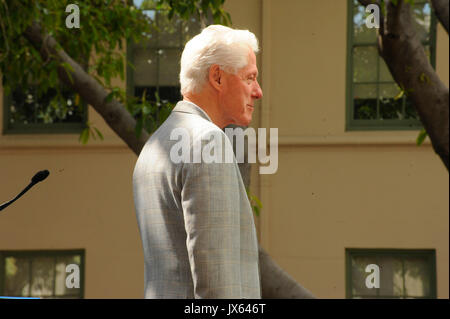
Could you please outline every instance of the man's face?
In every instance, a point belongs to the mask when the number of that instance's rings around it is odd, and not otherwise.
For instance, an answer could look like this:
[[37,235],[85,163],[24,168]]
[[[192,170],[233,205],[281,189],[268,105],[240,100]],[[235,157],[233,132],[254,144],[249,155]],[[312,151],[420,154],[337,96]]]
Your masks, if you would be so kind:
[[228,124],[235,124],[241,126],[248,126],[252,119],[252,115],[254,108],[254,101],[262,97],[262,91],[257,80],[258,72],[256,64],[256,57],[253,51],[250,49],[249,56],[249,62],[246,66],[239,70],[236,75],[225,72],[223,77],[224,83],[223,89],[220,94],[220,102],[225,122]]

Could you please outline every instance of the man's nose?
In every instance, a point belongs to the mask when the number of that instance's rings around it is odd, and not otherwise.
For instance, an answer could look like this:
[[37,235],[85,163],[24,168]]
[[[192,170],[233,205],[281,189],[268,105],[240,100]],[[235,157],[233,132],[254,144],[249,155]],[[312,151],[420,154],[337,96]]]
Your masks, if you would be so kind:
[[262,98],[263,94],[262,90],[258,82],[259,81],[255,81],[256,85],[254,91],[253,96],[255,99],[259,99]]

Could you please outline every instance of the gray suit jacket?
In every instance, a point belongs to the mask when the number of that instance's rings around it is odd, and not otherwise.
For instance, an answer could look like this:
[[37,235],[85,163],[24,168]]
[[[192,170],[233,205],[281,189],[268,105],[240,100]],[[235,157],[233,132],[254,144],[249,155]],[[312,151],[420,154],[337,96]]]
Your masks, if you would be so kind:
[[191,102],[181,101],[176,106],[168,118],[149,139],[142,150],[137,161],[133,175],[133,186],[136,215],[143,245],[145,264],[145,298],[261,298],[257,237],[251,208],[236,160],[233,155],[233,163],[173,163],[170,158],[170,149],[179,141],[170,139],[171,131],[176,128],[184,128],[190,132],[190,143],[191,149],[194,142],[202,140],[211,133],[220,134],[226,147],[232,152],[232,147],[228,138],[219,127],[215,125],[203,110]]

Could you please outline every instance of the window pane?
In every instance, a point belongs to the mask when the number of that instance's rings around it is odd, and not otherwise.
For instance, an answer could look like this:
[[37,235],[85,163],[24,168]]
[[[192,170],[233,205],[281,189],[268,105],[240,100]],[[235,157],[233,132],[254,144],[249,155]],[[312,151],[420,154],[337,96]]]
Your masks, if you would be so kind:
[[4,294],[7,296],[29,296],[30,281],[29,274],[29,262],[27,258],[7,257],[5,260],[5,268],[6,272],[5,281],[5,287]]
[[133,62],[135,69],[133,70],[134,74],[134,85],[139,86],[156,86],[157,82],[157,64],[158,62],[157,57],[157,53],[155,49],[139,48],[135,48],[133,52],[134,58]]
[[354,104],[355,108],[354,119],[376,119],[377,117],[377,110],[376,99],[355,99]]
[[147,34],[146,34],[145,38],[139,39],[141,40],[137,42],[131,41],[134,49],[147,49],[145,50],[153,49],[157,48],[157,34],[152,32]]
[[383,58],[379,57],[379,80],[383,82],[394,82],[394,80]]
[[159,72],[159,86],[177,86],[179,83],[179,76],[180,68],[179,64],[181,53],[179,49],[168,49],[164,50],[162,48],[159,52],[160,69]]
[[354,119],[377,119],[377,89],[376,85],[355,84],[353,94],[354,92]]
[[400,258],[392,257],[383,257],[379,256],[380,278],[380,295],[385,296],[393,296],[400,297],[404,295],[403,286],[403,270],[402,261]]
[[366,279],[370,272],[365,272],[366,267],[371,264],[376,264],[376,260],[374,257],[358,256],[354,256],[352,259],[352,276],[351,274],[352,282],[352,296],[366,297],[375,298],[377,295],[377,288],[367,288],[366,283]]
[[53,99],[58,96],[56,89],[50,89],[40,97],[37,96],[32,88],[21,87],[12,92],[11,97],[11,103],[9,109],[9,120],[11,124],[40,124],[63,123],[78,123],[83,122],[84,114],[84,109],[74,94],[68,90],[63,90],[62,95],[58,100]]
[[353,50],[353,82],[375,82],[377,79],[376,69],[378,54],[376,47],[372,46],[365,46],[361,47],[355,47]]
[[415,119],[419,120],[420,119],[418,114],[413,104],[412,99],[407,97],[405,100],[405,118],[408,119]]
[[365,99],[369,98],[372,99],[376,99],[377,95],[377,88],[376,84],[355,84],[354,87],[354,99]]
[[[346,265],[351,268],[351,279],[350,294],[352,298],[422,298],[433,297],[436,295],[435,278],[435,269],[430,268],[434,263],[431,258],[435,259],[434,251],[394,250],[390,251],[374,249],[363,252],[359,250],[354,252],[349,252],[351,260],[351,265]],[[371,273],[366,273],[365,268],[370,264],[374,264],[379,266],[380,284],[379,288],[366,288],[365,281]]]
[[32,270],[31,293],[32,296],[43,297],[47,296],[48,297],[53,295],[54,275],[54,268],[55,258],[51,257],[41,257],[37,258],[33,258],[32,263]]
[[415,258],[411,257],[406,259],[405,260],[405,287],[406,291],[405,294],[410,297],[423,297],[430,296],[430,278],[429,267],[426,259],[422,258]]
[[358,1],[355,0],[354,3],[356,4],[354,7],[353,14],[354,32],[353,36],[354,43],[376,43],[377,32],[375,28],[367,28],[365,21],[366,16],[365,7],[361,6]]
[[402,98],[394,99],[400,91],[396,83],[390,84],[383,84],[379,85],[380,118],[385,119],[403,119],[404,117],[402,110],[402,105],[403,101]]
[[[156,87],[157,86],[150,86],[146,87],[142,86],[143,87],[135,87],[135,88],[134,92],[135,96],[141,98],[145,93],[145,99],[148,101],[155,102],[155,93],[157,92]],[[136,102],[140,103],[140,99]]]
[[160,98],[163,103],[168,102],[175,103],[181,100],[182,98],[180,91],[180,87],[178,86],[163,86],[159,87],[159,94]]

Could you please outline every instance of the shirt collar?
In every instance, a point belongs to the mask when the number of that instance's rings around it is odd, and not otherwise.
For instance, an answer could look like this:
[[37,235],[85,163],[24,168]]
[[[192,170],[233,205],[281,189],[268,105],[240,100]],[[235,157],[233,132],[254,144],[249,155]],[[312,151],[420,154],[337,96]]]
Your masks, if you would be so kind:
[[178,102],[173,110],[173,112],[177,112],[193,114],[197,115],[211,122],[212,122],[211,118],[208,115],[202,108],[191,102],[182,100]]

